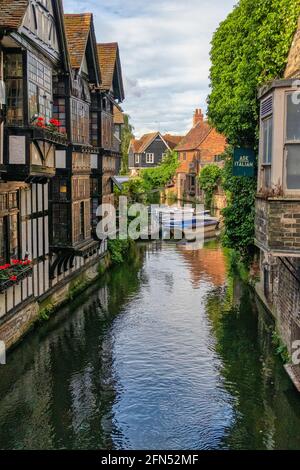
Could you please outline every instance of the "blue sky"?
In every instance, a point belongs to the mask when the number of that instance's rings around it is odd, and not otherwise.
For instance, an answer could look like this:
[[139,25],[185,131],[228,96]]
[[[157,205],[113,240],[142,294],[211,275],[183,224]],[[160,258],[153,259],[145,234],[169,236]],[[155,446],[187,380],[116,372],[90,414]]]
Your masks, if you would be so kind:
[[209,54],[211,37],[218,25],[232,9],[236,0],[100,0],[64,0],[65,13],[93,11],[98,42],[118,42],[120,47],[126,97],[123,108],[130,115],[137,136],[156,130],[178,134],[183,134],[191,127],[192,115],[196,106],[206,110],[206,98],[209,92]]

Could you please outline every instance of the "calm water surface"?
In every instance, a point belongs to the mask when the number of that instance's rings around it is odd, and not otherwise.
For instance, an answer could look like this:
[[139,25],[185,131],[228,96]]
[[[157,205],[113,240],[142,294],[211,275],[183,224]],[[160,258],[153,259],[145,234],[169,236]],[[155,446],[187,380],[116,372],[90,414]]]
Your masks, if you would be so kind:
[[190,252],[174,244],[158,243],[139,247],[135,256],[125,265],[110,272],[96,285],[24,340],[8,357],[8,365],[0,368],[0,448],[5,449],[209,449],[300,449],[300,397],[293,388],[274,352],[271,339],[272,321],[245,285],[230,272],[227,255],[213,242],[209,242],[202,251]]

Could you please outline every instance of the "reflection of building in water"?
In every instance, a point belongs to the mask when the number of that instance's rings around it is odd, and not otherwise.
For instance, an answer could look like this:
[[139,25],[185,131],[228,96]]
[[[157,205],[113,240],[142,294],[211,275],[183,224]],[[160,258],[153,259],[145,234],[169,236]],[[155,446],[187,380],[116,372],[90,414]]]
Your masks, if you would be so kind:
[[205,247],[201,249],[193,251],[186,250],[183,246],[178,245],[178,250],[184,258],[190,269],[192,280],[193,283],[198,286],[203,280],[211,281],[215,286],[222,286],[226,280],[226,264],[224,252],[221,248],[213,248]]

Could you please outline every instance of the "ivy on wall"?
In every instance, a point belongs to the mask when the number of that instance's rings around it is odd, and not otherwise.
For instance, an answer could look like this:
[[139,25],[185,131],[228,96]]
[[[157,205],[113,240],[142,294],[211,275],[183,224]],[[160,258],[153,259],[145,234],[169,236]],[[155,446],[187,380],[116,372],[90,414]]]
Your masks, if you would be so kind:
[[[289,51],[300,13],[300,0],[240,0],[233,10],[221,24],[213,36],[211,54],[211,91],[208,101],[208,114],[210,122],[216,129],[227,137],[230,146],[247,146],[258,150],[259,104],[257,98],[258,87],[273,79],[283,77]],[[256,186],[256,182],[247,178],[232,178],[232,151],[228,150],[224,181],[224,188],[229,196],[228,207],[224,210],[225,224],[225,230],[224,239],[227,246],[240,249],[243,254],[252,249],[254,234],[254,209]]]

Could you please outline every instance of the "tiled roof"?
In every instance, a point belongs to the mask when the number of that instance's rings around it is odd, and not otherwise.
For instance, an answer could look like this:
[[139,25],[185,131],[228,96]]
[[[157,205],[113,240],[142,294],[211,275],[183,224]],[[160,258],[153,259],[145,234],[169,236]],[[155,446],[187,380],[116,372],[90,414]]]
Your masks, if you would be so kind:
[[298,23],[298,28],[294,37],[292,45],[289,54],[284,78],[300,78],[300,17]]
[[169,134],[162,135],[158,132],[154,132],[147,134],[143,135],[140,139],[132,139],[131,144],[133,148],[134,153],[141,153],[145,152],[147,148],[151,143],[157,136],[161,136],[170,148],[170,149],[174,149],[178,143],[182,140],[182,136],[176,136]]
[[106,43],[104,44],[97,44],[98,53],[98,57],[101,71],[102,82],[101,87],[104,90],[110,90],[113,84],[113,80],[116,63],[118,50],[118,43]]
[[85,13],[83,14],[65,14],[65,26],[66,34],[70,57],[71,62],[71,66],[76,69],[80,68],[83,60],[91,27],[93,15],[90,13]]
[[169,134],[166,134],[162,136],[172,150],[182,141],[183,137],[184,136],[177,136]]
[[197,148],[206,138],[208,136],[212,129],[206,121],[202,121],[197,123],[188,133],[181,141],[176,148],[177,151],[184,151],[193,150]]
[[157,132],[152,132],[154,133],[145,134],[139,139],[132,139],[131,144],[133,148],[134,153],[143,153],[146,148],[159,133]]
[[117,124],[124,124],[124,116],[122,112],[117,106],[114,106],[114,123]]
[[22,24],[23,19],[25,15],[28,5],[28,0],[0,0],[0,29],[12,29],[14,30],[19,28]]

